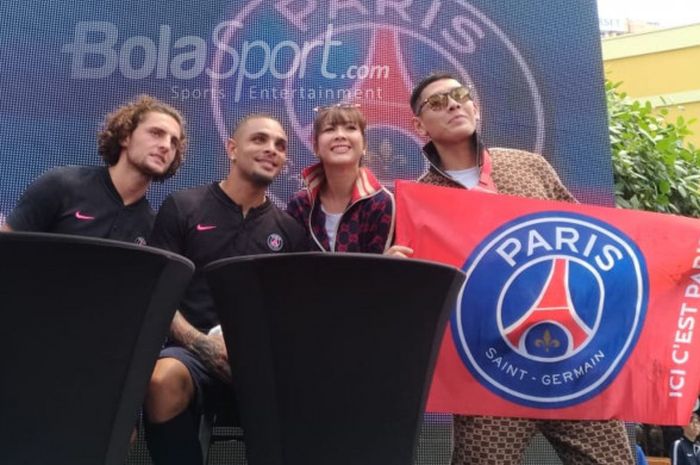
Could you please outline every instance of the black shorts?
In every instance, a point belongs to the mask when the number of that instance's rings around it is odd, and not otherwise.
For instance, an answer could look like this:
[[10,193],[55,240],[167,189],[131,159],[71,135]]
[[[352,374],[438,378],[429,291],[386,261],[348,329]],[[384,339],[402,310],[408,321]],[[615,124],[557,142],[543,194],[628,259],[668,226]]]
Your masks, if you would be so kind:
[[222,381],[213,374],[194,353],[180,346],[174,345],[168,346],[161,350],[159,358],[173,358],[184,364],[188,370],[193,381],[195,392],[195,397],[191,407],[198,413],[216,413],[221,412],[223,408],[228,411],[232,410],[237,410],[232,386]]

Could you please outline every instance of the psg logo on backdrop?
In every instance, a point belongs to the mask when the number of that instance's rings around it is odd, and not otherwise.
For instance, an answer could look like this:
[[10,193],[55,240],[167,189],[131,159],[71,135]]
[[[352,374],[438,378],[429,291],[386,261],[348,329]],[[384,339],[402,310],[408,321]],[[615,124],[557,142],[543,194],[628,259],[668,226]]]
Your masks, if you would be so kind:
[[[342,103],[358,104],[368,120],[368,151],[362,163],[369,166],[382,183],[390,186],[395,178],[416,179],[427,167],[419,151],[423,143],[413,131],[409,98],[412,88],[422,77],[435,70],[451,72],[472,88],[475,101],[496,107],[509,106],[507,114],[516,119],[524,140],[524,148],[542,152],[545,137],[543,105],[535,78],[516,46],[490,17],[464,0],[416,2],[353,2],[267,1],[246,1],[219,24],[213,34],[216,46],[210,62],[212,112],[221,138],[225,141],[234,122],[249,112],[264,111],[281,114],[285,125],[290,131],[291,148],[288,167],[272,187],[273,199],[300,187],[298,175],[302,167],[314,161],[311,139],[313,108]],[[488,83],[505,70],[509,73],[509,85],[480,88],[479,83]],[[484,126],[503,126],[490,119],[493,113],[485,113]]]
[[547,212],[520,217],[495,230],[476,248],[463,267],[467,275],[452,322],[454,339],[463,362],[479,382],[497,395],[524,406],[544,408],[572,406],[595,396],[612,382],[634,347],[642,328],[648,297],[648,279],[644,259],[636,245],[621,232],[607,224],[584,215],[560,212]]

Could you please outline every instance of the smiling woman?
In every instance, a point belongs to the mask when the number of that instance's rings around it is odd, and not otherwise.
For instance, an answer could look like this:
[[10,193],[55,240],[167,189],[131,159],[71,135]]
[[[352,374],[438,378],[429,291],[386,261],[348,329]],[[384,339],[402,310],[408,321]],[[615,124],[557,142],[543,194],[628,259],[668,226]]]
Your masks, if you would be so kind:
[[305,227],[311,240],[312,248],[324,251],[382,253],[388,248],[392,241],[395,218],[393,195],[380,184],[369,169],[360,165],[367,146],[365,134],[366,119],[356,105],[341,104],[315,109],[317,115],[314,121],[313,142],[314,151],[320,162],[307,168],[301,173],[306,187],[293,196],[286,210]]

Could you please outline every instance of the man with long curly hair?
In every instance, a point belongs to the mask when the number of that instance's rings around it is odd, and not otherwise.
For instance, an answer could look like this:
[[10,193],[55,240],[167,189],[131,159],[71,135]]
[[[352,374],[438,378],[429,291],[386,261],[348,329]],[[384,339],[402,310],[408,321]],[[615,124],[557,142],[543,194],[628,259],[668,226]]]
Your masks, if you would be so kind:
[[142,95],[106,115],[102,130],[98,133],[98,151],[107,166],[103,167],[64,166],[52,169],[33,182],[26,190],[0,231],[22,231],[49,232],[106,238],[143,244],[153,225],[155,215],[144,195],[153,180],[161,182],[175,174],[183,159],[186,142],[184,118],[176,109],[150,96]]

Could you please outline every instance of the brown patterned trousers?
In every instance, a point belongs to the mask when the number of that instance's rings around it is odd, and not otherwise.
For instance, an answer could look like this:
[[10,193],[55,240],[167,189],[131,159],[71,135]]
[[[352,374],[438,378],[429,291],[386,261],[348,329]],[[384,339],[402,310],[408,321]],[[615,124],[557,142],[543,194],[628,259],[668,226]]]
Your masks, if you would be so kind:
[[525,449],[532,436],[538,431],[548,439],[565,465],[635,465],[624,424],[619,421],[588,421],[536,420],[520,418],[480,417],[454,415],[454,448],[452,465],[521,465]]

